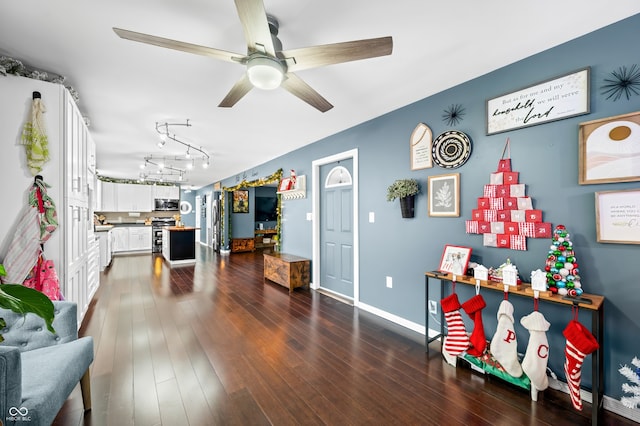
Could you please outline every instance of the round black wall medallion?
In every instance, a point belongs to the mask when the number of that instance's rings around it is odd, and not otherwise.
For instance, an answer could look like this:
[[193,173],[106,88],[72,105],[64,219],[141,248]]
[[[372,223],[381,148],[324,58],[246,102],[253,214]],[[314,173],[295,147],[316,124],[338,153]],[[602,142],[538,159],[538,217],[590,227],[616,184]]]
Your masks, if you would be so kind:
[[446,131],[438,136],[435,140],[432,147],[432,156],[435,163],[441,167],[451,169],[460,167],[468,160],[471,154],[471,141],[467,135],[458,131]]

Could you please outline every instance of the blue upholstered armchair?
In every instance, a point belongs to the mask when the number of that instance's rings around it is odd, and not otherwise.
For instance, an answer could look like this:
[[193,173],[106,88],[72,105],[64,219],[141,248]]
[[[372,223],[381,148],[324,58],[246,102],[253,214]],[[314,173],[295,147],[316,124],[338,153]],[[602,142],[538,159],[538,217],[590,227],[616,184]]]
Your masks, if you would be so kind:
[[8,310],[0,309],[0,318],[4,318],[6,326],[1,332],[5,340],[0,345],[0,424],[9,425],[16,424],[34,426],[38,425],[49,426],[76,385],[80,382],[85,410],[91,410],[90,379],[89,368],[93,360],[93,337],[78,338],[77,328],[77,307],[74,302],[54,302],[55,314],[53,325],[56,335],[48,331],[43,320],[34,314],[20,315]]

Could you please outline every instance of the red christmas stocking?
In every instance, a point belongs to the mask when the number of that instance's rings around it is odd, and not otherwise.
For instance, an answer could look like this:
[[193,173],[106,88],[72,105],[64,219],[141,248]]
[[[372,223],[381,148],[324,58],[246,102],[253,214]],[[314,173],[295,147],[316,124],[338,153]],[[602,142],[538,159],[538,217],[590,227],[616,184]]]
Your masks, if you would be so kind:
[[466,329],[459,310],[461,307],[456,293],[453,294],[441,300],[441,307],[443,311],[447,325],[448,333],[444,340],[444,344],[443,355],[448,363],[455,366],[456,362],[456,357],[466,350],[469,346],[469,338],[466,333]]
[[474,356],[479,357],[484,354],[487,344],[482,318],[482,314],[481,310],[486,307],[486,303],[481,295],[478,294],[462,304],[462,307],[474,322],[474,327],[470,339],[471,346],[467,349],[467,353]]
[[598,343],[592,334],[580,323],[576,320],[571,320],[563,332],[566,339],[566,347],[565,352],[566,358],[564,368],[567,381],[573,406],[577,410],[582,410],[582,402],[580,394],[581,368],[585,357],[599,348]]

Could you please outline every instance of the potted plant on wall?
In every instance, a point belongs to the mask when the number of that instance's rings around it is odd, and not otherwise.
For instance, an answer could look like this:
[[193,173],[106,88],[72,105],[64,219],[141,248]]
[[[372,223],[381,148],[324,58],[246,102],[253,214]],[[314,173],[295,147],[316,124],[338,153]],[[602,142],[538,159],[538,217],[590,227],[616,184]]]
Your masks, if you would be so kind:
[[401,211],[403,218],[414,218],[415,195],[419,193],[420,188],[416,179],[398,179],[391,184],[387,189],[387,201],[392,201],[399,197],[400,201]]

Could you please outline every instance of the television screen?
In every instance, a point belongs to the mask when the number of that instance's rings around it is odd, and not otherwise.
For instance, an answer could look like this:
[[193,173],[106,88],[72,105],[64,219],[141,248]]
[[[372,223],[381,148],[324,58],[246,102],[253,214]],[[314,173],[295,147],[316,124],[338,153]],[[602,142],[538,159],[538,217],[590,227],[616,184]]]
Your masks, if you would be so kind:
[[273,221],[277,220],[277,197],[267,197],[255,196],[255,221]]

